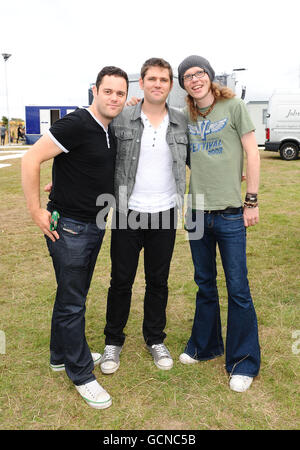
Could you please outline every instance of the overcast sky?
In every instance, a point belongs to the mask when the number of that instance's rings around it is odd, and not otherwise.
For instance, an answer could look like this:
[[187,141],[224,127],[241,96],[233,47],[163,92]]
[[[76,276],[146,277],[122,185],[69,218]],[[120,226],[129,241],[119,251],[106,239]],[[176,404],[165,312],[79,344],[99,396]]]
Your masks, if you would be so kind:
[[247,87],[245,100],[268,100],[274,89],[285,87],[300,88],[299,0],[226,0],[222,1],[180,0],[74,0],[16,0],[1,3],[0,42],[0,53],[11,53],[12,57],[4,64],[2,56],[0,60],[0,117],[7,114],[5,80],[5,64],[7,70],[9,111],[10,117],[25,117],[24,105],[88,105],[88,86],[94,81],[99,70],[106,65],[117,65],[129,73],[137,73],[146,59],[155,56],[162,57],[170,62],[175,71],[182,59],[192,54],[198,54],[207,58],[217,74],[230,73],[236,68],[247,68],[245,72],[237,72],[237,94],[243,84]]

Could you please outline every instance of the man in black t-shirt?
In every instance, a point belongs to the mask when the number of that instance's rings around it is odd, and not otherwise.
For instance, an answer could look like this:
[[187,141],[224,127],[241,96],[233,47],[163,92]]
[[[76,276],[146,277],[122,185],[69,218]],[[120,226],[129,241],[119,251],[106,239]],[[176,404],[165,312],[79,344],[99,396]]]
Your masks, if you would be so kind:
[[[98,409],[106,408],[111,405],[111,397],[100,385],[92,372],[95,364],[99,364],[101,355],[97,353],[91,353],[85,337],[85,303],[94,269],[103,238],[105,227],[99,229],[96,223],[96,217],[104,206],[97,206],[97,198],[101,195],[113,195],[115,161],[116,150],[114,139],[109,128],[109,122],[122,111],[126,100],[128,88],[128,75],[119,68],[108,66],[99,72],[93,91],[94,99],[89,109],[79,108],[55,122],[46,135],[39,139],[24,156],[22,162],[22,184],[29,211],[34,221],[44,233],[49,251],[53,261],[57,283],[57,291],[52,317],[50,351],[50,367],[55,371],[65,370],[79,393],[91,407]],[[52,173],[53,184],[47,209],[40,208],[40,169],[41,163],[54,158]],[[59,221],[54,223],[56,230],[51,225],[51,213],[59,212]]]

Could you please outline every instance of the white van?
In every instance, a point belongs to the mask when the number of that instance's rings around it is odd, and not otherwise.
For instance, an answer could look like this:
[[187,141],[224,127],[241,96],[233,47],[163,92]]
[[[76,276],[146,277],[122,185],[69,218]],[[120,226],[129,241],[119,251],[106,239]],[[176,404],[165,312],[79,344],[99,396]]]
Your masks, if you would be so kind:
[[300,89],[289,90],[280,90],[276,90],[270,98],[267,113],[266,132],[265,151],[279,151],[281,158],[285,160],[294,160],[298,158],[300,149]]

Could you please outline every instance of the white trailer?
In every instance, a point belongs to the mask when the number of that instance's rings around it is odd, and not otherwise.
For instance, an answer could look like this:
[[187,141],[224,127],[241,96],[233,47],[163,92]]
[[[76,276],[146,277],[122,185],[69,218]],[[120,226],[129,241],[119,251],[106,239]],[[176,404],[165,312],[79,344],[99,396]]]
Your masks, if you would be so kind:
[[255,134],[258,146],[264,146],[265,142],[266,131],[266,120],[268,105],[268,101],[249,101],[246,105],[251,118],[254,124],[255,128]]

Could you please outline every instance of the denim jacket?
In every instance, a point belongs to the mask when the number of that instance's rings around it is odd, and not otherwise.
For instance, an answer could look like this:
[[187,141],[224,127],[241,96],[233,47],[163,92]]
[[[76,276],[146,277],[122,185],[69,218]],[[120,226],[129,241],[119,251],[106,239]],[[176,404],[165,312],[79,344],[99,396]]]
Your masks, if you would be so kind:
[[[141,140],[144,127],[141,116],[142,101],[135,106],[127,108],[110,123],[117,140],[117,150],[115,176],[115,186],[116,206],[119,211],[127,214],[128,208],[128,201],[132,193],[135,182],[139,159]],[[185,190],[186,167],[188,138],[187,135],[187,118],[179,111],[173,108],[167,106],[169,117],[169,125],[167,130],[166,139],[172,154],[173,164],[172,168],[176,185],[177,193],[177,203],[180,208],[182,207]]]

